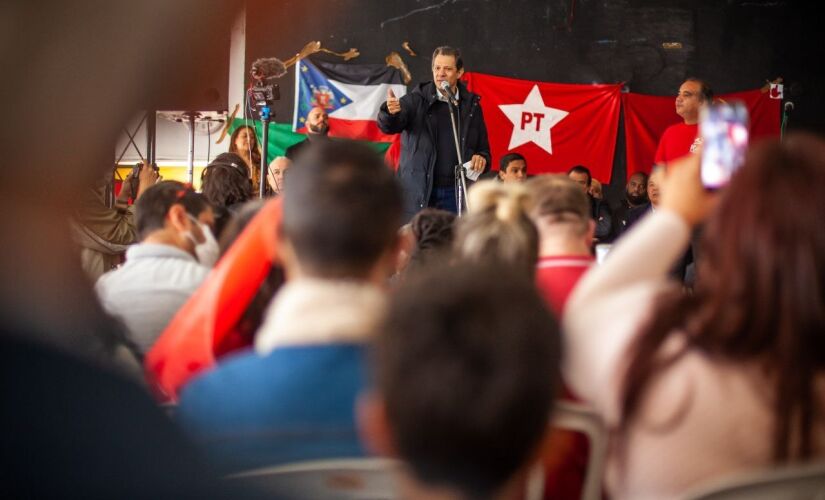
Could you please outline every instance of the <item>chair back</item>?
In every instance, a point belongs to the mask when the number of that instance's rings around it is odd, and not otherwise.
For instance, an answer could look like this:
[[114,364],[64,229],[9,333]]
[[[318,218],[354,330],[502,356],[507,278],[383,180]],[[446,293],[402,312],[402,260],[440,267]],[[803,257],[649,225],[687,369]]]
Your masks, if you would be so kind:
[[349,458],[301,462],[264,468],[233,474],[225,478],[229,481],[240,481],[246,488],[279,498],[320,498],[338,500],[363,499],[378,500],[391,500],[400,498],[397,492],[394,473],[401,464],[392,460],[377,458]]
[[812,463],[780,467],[721,480],[700,488],[689,494],[684,498],[695,500],[766,500],[772,499],[795,500],[825,500],[825,462]]

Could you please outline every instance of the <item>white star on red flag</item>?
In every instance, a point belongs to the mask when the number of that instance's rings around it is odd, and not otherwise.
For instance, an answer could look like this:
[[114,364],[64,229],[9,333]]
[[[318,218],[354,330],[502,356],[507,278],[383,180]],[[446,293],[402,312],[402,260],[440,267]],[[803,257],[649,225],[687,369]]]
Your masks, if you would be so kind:
[[538,85],[534,85],[523,104],[516,104],[498,105],[501,110],[513,124],[513,130],[508,149],[512,149],[531,141],[552,155],[551,129],[569,114],[567,111],[545,106]]

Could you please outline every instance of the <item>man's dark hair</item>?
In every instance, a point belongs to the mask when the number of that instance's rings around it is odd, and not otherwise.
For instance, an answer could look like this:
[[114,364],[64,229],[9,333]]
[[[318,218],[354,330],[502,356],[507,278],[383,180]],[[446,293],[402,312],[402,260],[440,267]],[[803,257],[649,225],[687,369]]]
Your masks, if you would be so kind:
[[[560,342],[558,326],[532,282],[523,272],[515,272],[504,265],[494,267],[463,263],[453,266],[436,267],[412,277],[399,288],[375,340],[374,363],[378,391],[383,402],[392,440],[401,459],[407,463],[416,477],[424,483],[460,489],[468,498],[488,498],[498,491],[528,459],[540,443],[546,429],[559,376]],[[501,296],[518,298],[501,307]]]
[[702,102],[705,102],[709,104],[713,102],[714,93],[708,82],[702,79],[694,77],[689,77],[684,81],[689,81],[697,83],[700,85],[700,95]]
[[590,170],[586,167],[582,165],[576,165],[568,170],[567,175],[571,173],[577,173],[582,174],[582,173],[587,175],[587,186],[590,186],[592,182],[592,176]]
[[440,55],[445,56],[453,56],[456,61],[456,70],[463,70],[463,60],[459,49],[448,46],[438,46],[434,51],[432,57],[432,62],[434,63],[435,58]]
[[526,160],[524,156],[518,153],[508,153],[503,156],[500,161],[499,167],[500,171],[505,172],[508,165],[513,161],[519,160],[524,161],[526,167]]
[[646,172],[638,171],[633,173],[628,177],[628,180],[633,177],[635,176],[639,176],[643,179],[642,180],[645,185],[646,186],[649,176]]
[[420,269],[443,258],[447,258],[453,242],[456,213],[434,208],[425,208],[416,214],[410,222],[410,226],[415,239],[415,246],[411,254],[408,272]]
[[135,212],[136,226],[139,239],[143,239],[154,231],[164,228],[166,215],[171,207],[176,204],[181,204],[187,213],[196,218],[210,206],[204,196],[195,192],[191,186],[175,181],[163,181],[154,185],[141,194],[135,204]]
[[310,144],[296,160],[296,166],[290,174],[289,189],[282,194],[284,202],[282,232],[293,247],[300,263],[315,274],[328,278],[363,278],[374,265],[379,257],[397,241],[397,230],[401,226],[402,208],[401,191],[391,171],[376,152],[368,146],[347,141],[325,141]]
[[253,194],[252,185],[249,175],[249,169],[244,160],[235,153],[222,153],[203,170],[201,177],[203,194],[212,206],[223,208],[245,202],[252,198]]

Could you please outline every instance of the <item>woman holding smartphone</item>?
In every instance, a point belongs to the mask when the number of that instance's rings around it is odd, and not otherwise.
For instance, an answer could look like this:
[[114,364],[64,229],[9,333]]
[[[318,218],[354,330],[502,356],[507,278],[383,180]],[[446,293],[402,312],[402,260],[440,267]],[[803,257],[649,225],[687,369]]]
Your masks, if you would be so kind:
[[[567,352],[565,378],[576,392],[598,409],[615,438],[608,459],[607,484],[614,498],[679,498],[702,482],[784,463],[825,458],[825,233],[821,226],[825,216],[821,195],[825,190],[825,142],[811,136],[789,136],[785,142],[764,142],[749,151],[744,165],[734,173],[729,185],[713,195],[700,182],[700,156],[690,155],[673,168],[665,182],[660,208],[644,220],[613,248],[609,259],[584,277],[568,302],[564,322]],[[667,271],[688,245],[692,227],[707,218],[702,239],[703,256],[694,293],[688,294],[667,278]]]

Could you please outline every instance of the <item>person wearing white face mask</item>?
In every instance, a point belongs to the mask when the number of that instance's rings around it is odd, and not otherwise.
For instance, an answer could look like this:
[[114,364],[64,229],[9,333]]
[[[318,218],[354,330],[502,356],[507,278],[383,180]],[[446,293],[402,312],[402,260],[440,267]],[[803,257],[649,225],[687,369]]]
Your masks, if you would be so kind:
[[174,181],[164,181],[148,189],[136,202],[136,224],[140,243],[129,248],[126,254],[126,264],[104,275],[96,283],[95,290],[105,310],[122,321],[140,356],[147,352],[177,311],[202,283],[218,256],[218,246],[210,228],[215,215],[203,195],[194,192],[190,186]]
[[[203,237],[203,241],[199,242],[193,237],[196,243],[195,248],[195,253],[199,263],[209,268],[213,267],[216,263],[220,255],[220,249],[217,241],[209,224],[189,215],[189,218],[199,227]],[[201,213],[201,217],[208,219],[210,216],[214,221],[214,215],[210,207],[207,210]]]

